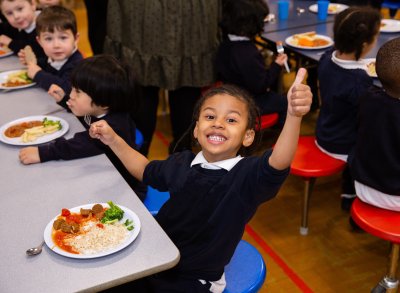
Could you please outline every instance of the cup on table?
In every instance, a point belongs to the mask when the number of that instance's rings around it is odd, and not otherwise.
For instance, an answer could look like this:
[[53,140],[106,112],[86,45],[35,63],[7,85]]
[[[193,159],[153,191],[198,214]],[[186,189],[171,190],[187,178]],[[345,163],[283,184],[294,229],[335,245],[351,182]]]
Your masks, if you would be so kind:
[[281,20],[286,20],[288,18],[289,12],[289,1],[285,0],[281,0],[277,2],[278,6],[278,19]]
[[317,12],[318,18],[318,19],[322,20],[326,20],[327,19],[329,3],[331,2],[324,0],[319,0],[318,2],[317,0],[318,14]]

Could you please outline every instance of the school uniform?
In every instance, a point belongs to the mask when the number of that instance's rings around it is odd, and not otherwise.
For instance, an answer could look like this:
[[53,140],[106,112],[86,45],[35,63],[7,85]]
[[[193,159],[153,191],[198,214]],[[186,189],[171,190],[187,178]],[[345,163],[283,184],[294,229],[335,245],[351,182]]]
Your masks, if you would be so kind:
[[[125,168],[121,162],[111,150],[108,146],[104,145],[100,140],[91,138],[88,131],[89,125],[84,124],[86,130],[75,134],[72,139],[68,139],[61,137],[50,143],[38,146],[40,159],[42,163],[53,160],[71,160],[99,155],[105,153],[124,178],[142,200],[145,198],[146,190],[147,188],[130,174]],[[128,113],[109,113],[100,117],[95,117],[91,116],[91,122],[95,122],[101,120],[107,121],[117,134],[123,138],[132,148],[136,148],[135,139],[135,125]]]
[[73,70],[83,58],[82,54],[77,50],[70,56],[70,57],[62,61],[53,61],[49,58],[43,58],[38,60],[38,66],[42,68],[42,70],[38,71],[33,80],[42,88],[47,91],[48,91],[51,85],[55,84],[62,88],[66,96],[70,96],[69,95],[72,89],[71,85],[70,76]]
[[264,114],[277,112],[285,118],[287,109],[287,98],[276,93],[271,90],[277,85],[281,73],[282,67],[275,62],[272,62],[269,68],[266,68],[264,59],[253,42],[249,38],[240,36],[228,35],[226,39],[220,44],[217,54],[216,63],[217,76],[222,82],[234,84],[245,89],[252,95],[261,111]]
[[[364,95],[369,87],[373,86],[373,80],[366,72],[366,62],[362,59],[357,61],[343,60],[336,57],[336,51],[328,50],[321,58],[318,68],[318,75],[321,100],[322,102],[316,128],[316,137],[317,145],[322,151],[335,158],[347,161],[347,156],[356,142],[357,126],[357,119],[360,96]],[[347,164],[342,174],[342,209],[349,210],[351,206],[352,201],[355,197],[354,182]]]
[[352,174],[356,182],[357,195],[363,200],[377,206],[384,208],[400,211],[400,132],[400,99],[397,97],[391,97],[383,89],[373,88],[361,99],[359,113],[359,125],[356,144],[353,151],[349,156],[349,162]]
[[[42,48],[36,39],[37,34],[36,31],[36,23],[34,22],[27,28],[23,30],[19,30],[6,23],[3,22],[3,34],[7,36],[12,39],[12,40],[8,46],[16,55],[21,49],[24,49],[27,45],[31,46],[33,51],[38,59],[41,58],[45,58],[46,56]],[[39,12],[36,13],[39,14]]]
[[[276,170],[267,163],[272,150],[268,150],[260,157],[235,158],[217,163],[207,163],[201,152],[196,157],[190,150],[174,154],[164,161],[152,161],[146,167],[143,176],[143,182],[161,191],[170,191],[170,198],[161,208],[156,217],[157,221],[179,249],[181,258],[177,266],[172,269],[148,278],[148,282],[153,285],[159,283],[174,283],[178,292],[193,292],[190,284],[197,288],[201,284],[206,291],[219,292],[224,289],[224,268],[229,262],[244,232],[245,225],[252,217],[260,204],[276,196],[280,187],[289,173],[289,169]],[[180,286],[187,286],[184,290]],[[218,288],[213,290],[213,286]]]

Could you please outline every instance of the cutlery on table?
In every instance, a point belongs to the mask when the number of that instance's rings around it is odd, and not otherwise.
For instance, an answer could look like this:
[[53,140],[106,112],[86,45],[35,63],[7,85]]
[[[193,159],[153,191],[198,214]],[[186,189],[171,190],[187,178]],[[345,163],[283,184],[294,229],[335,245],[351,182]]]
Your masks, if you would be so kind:
[[[277,51],[279,54],[283,54],[284,52],[283,44],[282,41],[278,41],[276,44]],[[287,59],[284,63],[285,68],[288,74],[289,72],[290,74],[290,70],[287,62]]]

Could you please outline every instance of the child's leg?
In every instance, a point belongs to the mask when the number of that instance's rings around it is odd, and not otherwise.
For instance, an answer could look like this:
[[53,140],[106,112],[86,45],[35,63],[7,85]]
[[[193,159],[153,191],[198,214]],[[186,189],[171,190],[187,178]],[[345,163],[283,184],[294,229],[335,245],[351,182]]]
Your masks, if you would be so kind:
[[342,186],[341,205],[342,209],[346,211],[350,211],[351,205],[354,200],[356,196],[356,194],[354,184],[354,180],[351,175],[350,169],[348,165],[345,166],[347,167],[343,170],[342,177]]
[[189,292],[194,293],[209,293],[210,291],[211,284],[207,283],[203,285],[199,280],[193,279],[180,278],[176,276],[172,273],[171,275],[168,271],[163,273],[153,275],[148,277],[150,292],[157,293],[185,293]]

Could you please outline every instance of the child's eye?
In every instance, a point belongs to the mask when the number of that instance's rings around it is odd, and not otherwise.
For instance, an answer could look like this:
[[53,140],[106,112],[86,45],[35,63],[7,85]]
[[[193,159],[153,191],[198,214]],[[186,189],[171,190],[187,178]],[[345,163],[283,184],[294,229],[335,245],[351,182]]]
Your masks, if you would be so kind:
[[50,37],[45,37],[44,40],[48,42],[52,40],[52,38]]
[[237,120],[233,118],[228,118],[227,121],[229,123],[233,123],[237,122]]
[[204,117],[208,120],[213,120],[214,118],[214,116],[212,115],[207,115]]

